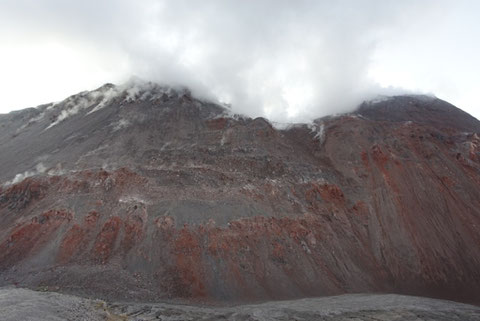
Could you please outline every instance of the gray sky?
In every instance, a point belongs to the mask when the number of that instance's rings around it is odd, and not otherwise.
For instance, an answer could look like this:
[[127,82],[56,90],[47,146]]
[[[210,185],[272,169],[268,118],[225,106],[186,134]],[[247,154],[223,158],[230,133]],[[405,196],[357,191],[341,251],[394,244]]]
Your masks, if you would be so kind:
[[254,116],[265,116],[277,121],[304,121],[312,118],[349,110],[364,99],[379,95],[408,92],[436,94],[480,119],[480,101],[476,96],[480,89],[480,1],[456,0],[339,0],[335,1],[283,0],[173,0],[169,1],[147,0],[0,0],[0,86],[2,95],[0,113],[60,100],[79,91],[93,89],[107,82],[123,83],[133,75],[166,84],[189,85],[198,96],[213,97],[232,104],[235,111]]

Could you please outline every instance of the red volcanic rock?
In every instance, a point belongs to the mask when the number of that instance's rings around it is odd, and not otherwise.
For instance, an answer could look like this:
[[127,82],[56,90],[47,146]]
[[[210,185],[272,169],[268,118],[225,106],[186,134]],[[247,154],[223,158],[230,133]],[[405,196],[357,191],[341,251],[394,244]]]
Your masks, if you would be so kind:
[[[51,109],[39,109],[46,114],[34,121],[11,140],[0,138],[1,181],[9,182],[19,173],[30,177],[14,184],[5,184],[0,191],[0,273],[4,284],[21,281],[23,286],[52,285],[63,291],[113,298],[144,300],[175,299],[234,302],[270,299],[281,299],[355,292],[391,292],[430,296],[479,303],[480,291],[480,123],[451,105],[434,98],[409,96],[392,98],[378,103],[365,103],[355,113],[316,120],[314,126],[296,125],[284,130],[276,130],[266,119],[230,118],[222,107],[169,91],[140,93],[137,97],[152,97],[144,100],[124,100],[121,95],[96,111],[94,102],[67,119],[50,127],[49,114],[70,107],[68,100]],[[0,115],[0,137],[11,137],[25,119]],[[46,169],[42,172],[32,172],[34,168]],[[43,158],[42,167],[34,162]]]
[[72,220],[72,214],[64,210],[50,210],[38,216],[35,216],[28,220],[17,224],[6,238],[0,245],[0,266],[5,267],[12,266],[34,254],[55,237],[55,233],[62,225],[67,223]]
[[95,242],[93,246],[92,255],[96,261],[105,264],[109,259],[115,247],[116,240],[119,233],[121,223],[121,219],[118,217],[113,217],[106,221],[101,230],[97,235]]
[[26,178],[26,179],[6,189],[2,192],[0,200],[0,206],[5,206],[12,210],[16,209],[21,210],[28,206],[31,201],[34,200],[41,199],[44,195],[45,191],[48,187],[48,184],[43,182],[41,183],[30,178]]
[[84,238],[86,234],[86,230],[79,225],[75,223],[66,233],[60,245],[59,252],[57,258],[57,260],[60,264],[64,264],[69,262],[72,256],[74,256],[80,251],[82,247],[86,242]]
[[221,118],[211,119],[213,120],[208,120],[206,123],[208,128],[215,130],[221,130],[226,128],[228,121],[226,118],[222,117]]

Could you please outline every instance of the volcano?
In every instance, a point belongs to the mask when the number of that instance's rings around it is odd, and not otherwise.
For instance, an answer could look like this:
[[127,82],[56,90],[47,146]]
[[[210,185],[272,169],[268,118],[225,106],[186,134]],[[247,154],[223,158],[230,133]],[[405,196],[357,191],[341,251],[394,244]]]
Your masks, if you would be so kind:
[[317,119],[309,124],[290,124],[281,128],[263,118],[251,118],[233,113],[228,107],[196,98],[185,88],[170,88],[151,83],[118,86],[107,84],[95,90],[74,95],[63,101],[0,115],[0,285],[16,285],[35,289],[46,287],[60,292],[118,300],[150,301],[181,300],[192,302],[248,302],[366,292],[409,294],[480,304],[480,122],[452,105],[434,97],[414,95],[388,97],[363,103],[354,112]]

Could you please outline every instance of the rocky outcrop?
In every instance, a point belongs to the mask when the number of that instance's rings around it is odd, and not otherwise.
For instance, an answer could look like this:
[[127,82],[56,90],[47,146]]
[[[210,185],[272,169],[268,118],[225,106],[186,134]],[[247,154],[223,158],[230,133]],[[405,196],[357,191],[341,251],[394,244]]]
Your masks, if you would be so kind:
[[[434,98],[403,96],[361,106],[358,112],[316,120],[312,125],[293,125],[284,130],[275,129],[268,121],[232,115],[226,108],[194,99],[188,91],[172,91],[150,85],[131,96],[111,86],[100,88],[96,94],[85,93],[54,106],[39,107],[42,116],[24,117],[0,116],[0,130],[2,135],[0,160],[2,164],[0,178],[6,183],[0,193],[0,266],[3,284],[15,282],[28,286],[52,286],[66,292],[143,300],[174,299],[233,302],[270,299],[281,299],[355,292],[394,292],[445,298],[477,303],[480,296],[480,157],[478,145],[479,122],[449,104]],[[75,113],[65,111],[76,107],[71,101],[83,103]]]

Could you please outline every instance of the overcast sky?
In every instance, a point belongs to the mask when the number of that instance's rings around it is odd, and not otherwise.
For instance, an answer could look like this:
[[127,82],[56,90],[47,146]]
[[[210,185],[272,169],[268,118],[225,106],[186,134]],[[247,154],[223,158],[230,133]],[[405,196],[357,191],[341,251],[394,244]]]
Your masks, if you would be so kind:
[[107,82],[123,83],[133,75],[166,84],[189,86],[198,96],[213,97],[232,104],[235,111],[254,116],[265,116],[277,121],[301,121],[329,114],[347,111],[363,100],[378,95],[412,92],[433,94],[480,118],[480,100],[476,97],[480,89],[480,0],[338,0],[334,1],[282,0],[168,0],[0,0],[0,113],[59,100],[80,91],[93,89]]

